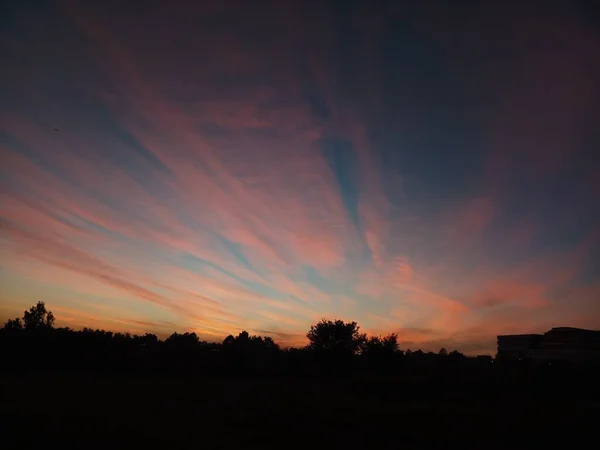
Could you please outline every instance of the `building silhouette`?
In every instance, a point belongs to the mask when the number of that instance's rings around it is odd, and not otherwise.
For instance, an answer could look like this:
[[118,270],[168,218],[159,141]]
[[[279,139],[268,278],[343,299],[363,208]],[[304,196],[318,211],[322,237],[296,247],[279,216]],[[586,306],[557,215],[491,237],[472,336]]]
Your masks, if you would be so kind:
[[497,358],[505,360],[530,360],[536,362],[546,362],[561,361],[579,364],[594,363],[600,362],[600,331],[566,327],[556,327],[543,334],[498,335],[497,339],[498,349]]

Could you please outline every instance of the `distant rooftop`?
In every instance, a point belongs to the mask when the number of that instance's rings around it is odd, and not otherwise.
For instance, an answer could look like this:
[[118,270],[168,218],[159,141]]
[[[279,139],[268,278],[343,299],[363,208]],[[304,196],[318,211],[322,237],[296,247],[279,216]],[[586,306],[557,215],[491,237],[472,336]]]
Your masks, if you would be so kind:
[[583,332],[600,333],[600,330],[592,330],[579,328],[571,327],[554,327],[549,331],[576,331]]
[[531,333],[527,334],[512,334],[500,335],[496,336],[499,338],[510,337],[521,337],[525,338],[534,337],[543,336],[543,334],[538,334]]
[[596,334],[596,333],[600,334],[600,330],[592,330],[573,327],[553,327],[548,331],[542,334],[536,333],[514,334],[506,334],[496,336],[499,338],[510,337],[514,338],[517,337],[528,338],[542,336],[549,333],[554,332],[575,332],[589,334]]

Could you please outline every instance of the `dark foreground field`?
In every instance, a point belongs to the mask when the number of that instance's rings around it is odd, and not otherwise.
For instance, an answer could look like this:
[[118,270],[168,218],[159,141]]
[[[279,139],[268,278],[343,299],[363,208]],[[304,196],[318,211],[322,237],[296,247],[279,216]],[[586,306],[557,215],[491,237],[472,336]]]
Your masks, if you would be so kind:
[[456,448],[540,448],[543,444],[554,448],[560,442],[575,447],[595,445],[598,441],[600,411],[597,400],[584,394],[554,394],[547,390],[474,388],[470,389],[436,389],[393,381],[305,381],[167,376],[38,375],[2,376],[0,392],[0,448],[80,448],[84,449],[145,448],[175,449],[180,448],[316,448]]

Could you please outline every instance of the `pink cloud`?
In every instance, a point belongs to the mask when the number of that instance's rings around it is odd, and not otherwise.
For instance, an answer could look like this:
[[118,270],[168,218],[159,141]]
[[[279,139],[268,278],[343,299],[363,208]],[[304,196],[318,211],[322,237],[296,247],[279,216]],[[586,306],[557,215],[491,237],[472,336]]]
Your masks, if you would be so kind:
[[476,197],[470,199],[462,205],[459,205],[449,211],[448,217],[442,220],[444,227],[444,232],[447,233],[447,239],[462,247],[480,241],[485,230],[491,222],[496,212],[494,205],[491,199],[483,197]]
[[539,308],[547,306],[548,302],[544,296],[550,286],[540,283],[522,283],[508,279],[489,280],[482,289],[476,292],[469,301],[472,305],[485,308],[507,303],[514,303],[522,307],[531,308]]

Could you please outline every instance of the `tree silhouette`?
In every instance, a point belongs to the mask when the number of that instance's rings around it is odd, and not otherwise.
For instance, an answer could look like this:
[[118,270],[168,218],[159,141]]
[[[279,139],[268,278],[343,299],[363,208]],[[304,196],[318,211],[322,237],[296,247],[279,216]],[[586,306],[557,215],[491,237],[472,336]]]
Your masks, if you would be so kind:
[[412,352],[411,356],[414,361],[423,361],[426,355],[421,349],[415,350],[417,351]]
[[158,345],[159,341],[158,337],[154,334],[146,333],[145,335],[141,336],[134,336],[134,338],[138,343],[138,345],[142,348],[146,349],[150,348],[154,348]]
[[198,337],[195,332],[191,333],[187,332],[180,334],[174,331],[165,341],[166,345],[180,348],[191,349],[195,347],[200,341]]
[[267,336],[263,338],[263,346],[267,349],[269,349],[273,351],[277,351],[280,349],[278,344],[276,344],[272,338]]
[[338,376],[347,374],[352,370],[353,358],[359,351],[366,337],[359,332],[359,325],[355,322],[345,322],[341,320],[330,321],[323,318],[319,323],[312,325],[306,336],[309,340],[309,348],[314,353],[315,361],[324,374]]
[[270,337],[254,336],[250,336],[247,331],[241,331],[237,337],[230,335],[225,338],[222,344],[224,348],[229,348],[244,351],[256,352],[257,351],[269,350],[278,351],[279,347]]
[[453,350],[447,355],[450,357],[454,359],[455,360],[461,360],[466,358],[465,355],[460,352],[456,351],[458,350]]
[[22,330],[23,326],[20,318],[16,318],[14,319],[10,319],[6,322],[4,326],[4,330],[9,331],[17,331]]
[[36,305],[31,307],[29,311],[25,311],[23,318],[24,328],[27,330],[48,330],[53,328],[55,319],[52,312],[46,310],[44,302],[40,301]]
[[396,369],[399,365],[400,359],[403,355],[399,348],[396,334],[391,334],[383,337],[379,336],[371,336],[363,340],[361,344],[361,358],[369,369],[379,372]]
[[274,365],[274,360],[279,354],[279,347],[270,337],[254,336],[250,336],[247,331],[242,331],[235,337],[230,335],[225,338],[221,346],[227,369],[230,373],[257,373],[270,370]]
[[378,353],[383,353],[383,352],[391,354],[399,350],[399,346],[397,340],[397,334],[394,333],[383,337],[379,336],[371,336],[367,338],[362,342],[361,349],[361,354]]
[[309,347],[314,350],[319,351],[332,351],[353,354],[357,353],[366,336],[359,333],[360,328],[356,322],[345,322],[341,320],[330,321],[323,318],[318,324],[312,325],[309,331],[306,335],[310,342]]

